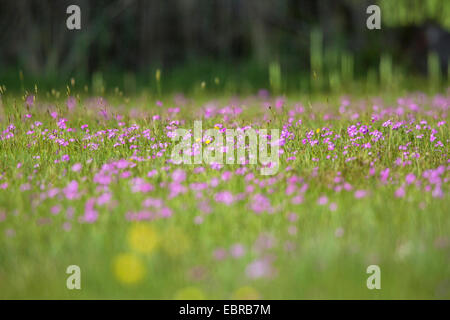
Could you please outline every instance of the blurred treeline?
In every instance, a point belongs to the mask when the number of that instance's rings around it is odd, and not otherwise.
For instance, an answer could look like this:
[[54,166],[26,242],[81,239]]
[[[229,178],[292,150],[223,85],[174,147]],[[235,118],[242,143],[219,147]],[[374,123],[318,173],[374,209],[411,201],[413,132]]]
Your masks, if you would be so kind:
[[[324,89],[338,90],[355,79],[364,80],[367,85],[384,83],[389,86],[399,74],[402,78],[424,75],[438,83],[448,78],[450,46],[450,1],[444,0],[160,0],[0,0],[0,81],[14,83],[39,80],[57,84],[74,77],[90,84],[93,80],[102,83],[106,77],[108,82],[134,90],[142,84],[159,81],[165,89],[186,90],[196,86],[221,87],[226,86],[230,89],[268,87],[275,91],[282,91],[289,88]],[[75,3],[81,7],[81,31],[71,31],[66,29],[66,7]],[[367,7],[374,3],[381,7],[382,30],[366,29]],[[161,76],[155,80],[157,69]]]

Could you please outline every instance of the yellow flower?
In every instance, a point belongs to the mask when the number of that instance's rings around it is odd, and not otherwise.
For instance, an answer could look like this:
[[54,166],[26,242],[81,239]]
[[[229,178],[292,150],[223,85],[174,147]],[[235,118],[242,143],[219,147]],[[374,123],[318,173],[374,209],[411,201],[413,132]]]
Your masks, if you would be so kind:
[[260,299],[260,295],[257,290],[253,288],[248,286],[244,286],[237,289],[233,294],[233,299],[236,300],[256,300]]
[[198,288],[194,287],[187,287],[177,291],[174,297],[175,300],[204,300],[205,296],[202,290]]
[[209,140],[208,138],[205,142],[206,144],[210,144],[211,142],[210,138]]
[[319,133],[320,132],[320,128],[319,127],[316,131],[316,133]]
[[141,253],[149,253],[157,247],[159,243],[159,237],[156,231],[153,227],[147,224],[136,224],[130,228],[128,235],[128,243],[131,249]]
[[130,285],[135,284],[142,280],[145,275],[145,267],[143,263],[140,258],[132,254],[121,254],[116,256],[113,262],[113,270],[114,274],[118,281],[124,284]]

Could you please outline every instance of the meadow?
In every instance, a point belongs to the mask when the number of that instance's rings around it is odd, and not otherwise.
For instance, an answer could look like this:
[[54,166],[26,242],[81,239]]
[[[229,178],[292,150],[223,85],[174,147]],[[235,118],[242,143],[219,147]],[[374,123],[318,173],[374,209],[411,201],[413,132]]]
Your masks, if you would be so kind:
[[[0,298],[75,299],[332,299],[450,299],[450,249],[448,127],[449,90],[443,89],[431,93],[426,90],[380,90],[373,94],[342,94],[343,90],[325,95],[276,94],[277,70],[275,65],[270,71],[275,89],[237,95],[202,93],[203,83],[194,95],[160,95],[161,88],[155,88],[153,95],[128,95],[119,89],[96,93],[92,87],[80,87],[73,79],[65,91],[32,89],[18,93],[1,86],[0,98]],[[260,128],[280,130],[280,168],[275,175],[261,176],[260,165],[188,165],[171,163],[172,133],[177,128],[192,128],[195,120],[203,120],[203,128]],[[381,272],[381,290],[369,290],[366,285],[368,265],[379,265]],[[81,269],[81,290],[68,290],[66,268],[75,264]],[[205,138],[195,143],[209,144]]]

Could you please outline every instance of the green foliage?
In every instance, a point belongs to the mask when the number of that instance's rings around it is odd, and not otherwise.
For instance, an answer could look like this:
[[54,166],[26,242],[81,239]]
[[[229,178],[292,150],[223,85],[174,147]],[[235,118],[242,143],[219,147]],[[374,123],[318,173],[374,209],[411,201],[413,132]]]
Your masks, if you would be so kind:
[[432,89],[434,89],[438,88],[441,81],[441,70],[440,66],[439,59],[436,53],[432,52],[428,55],[428,61],[427,59],[428,65],[428,70],[430,85]]
[[281,82],[281,73],[280,66],[278,62],[272,62],[269,66],[269,81],[271,89],[273,93],[278,94],[281,92],[282,83]]
[[382,21],[388,26],[402,26],[414,24],[419,25],[428,21],[434,21],[440,24],[445,28],[450,29],[450,2],[443,0],[398,0],[394,1],[390,0],[378,0],[381,10]]

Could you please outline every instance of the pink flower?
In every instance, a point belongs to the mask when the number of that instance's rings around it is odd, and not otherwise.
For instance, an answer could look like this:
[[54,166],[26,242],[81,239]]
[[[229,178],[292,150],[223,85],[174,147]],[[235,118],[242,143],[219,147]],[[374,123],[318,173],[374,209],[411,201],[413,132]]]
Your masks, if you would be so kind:
[[227,181],[231,178],[232,174],[230,171],[227,171],[223,172],[221,177],[223,181]]
[[414,182],[416,178],[414,174],[412,173],[411,173],[407,175],[405,179],[407,184],[408,184],[408,185],[413,183]]
[[124,169],[130,166],[131,163],[128,161],[124,159],[122,159],[118,160],[115,164],[115,166],[119,169]]
[[298,220],[298,215],[295,213],[291,213],[288,215],[288,219],[290,222],[294,222]]
[[184,181],[185,181],[186,177],[186,172],[181,169],[176,169],[172,174],[172,181],[176,183],[180,183]]
[[270,234],[261,234],[256,240],[254,244],[254,247],[255,251],[260,253],[268,249],[270,249],[274,247],[276,243],[276,239]]
[[170,208],[166,207],[165,207],[161,209],[159,215],[160,213],[160,216],[164,218],[168,218],[172,216],[172,210]]
[[205,172],[205,168],[203,167],[197,167],[192,171],[197,174]]
[[163,201],[160,199],[152,198],[148,198],[143,201],[143,206],[149,208],[147,207],[161,208],[163,204]]
[[177,183],[174,182],[169,184],[169,188],[170,192],[169,197],[170,199],[175,197],[179,195],[177,194],[183,194],[187,192],[187,188],[184,186],[178,183]]
[[67,232],[71,230],[71,223],[69,222],[64,222],[63,225],[63,229]]
[[357,190],[356,192],[355,190],[354,197],[357,199],[363,198],[367,195],[367,191],[363,190]]
[[430,142],[434,142],[432,141],[436,140],[436,136],[432,133],[430,136]]
[[303,203],[304,198],[303,197],[301,194],[299,194],[295,196],[291,199],[291,203],[295,205],[299,205],[299,204]]
[[435,198],[442,198],[444,195],[443,190],[442,192],[441,186],[437,184],[433,190],[432,192],[432,196]]
[[66,198],[70,200],[72,200],[78,198],[78,182],[74,180],[72,180],[63,190],[64,193]]
[[67,100],[66,103],[67,106],[69,111],[71,111],[75,108],[76,104],[76,99],[74,97],[70,96]]
[[67,207],[66,214],[67,219],[72,219],[75,213],[75,209],[73,207],[69,207],[68,209]]
[[91,223],[95,222],[98,218],[98,213],[94,208],[95,198],[88,199],[85,205],[85,213],[83,218],[85,222]]
[[111,193],[107,192],[105,193],[104,193],[97,198],[97,205],[103,205],[109,203],[111,199]]
[[245,249],[243,245],[238,243],[233,245],[230,250],[232,257],[237,258],[242,257],[245,253]]
[[198,209],[202,212],[206,214],[212,213],[211,212],[212,210],[208,202],[207,201],[203,201],[198,204]]
[[246,274],[250,279],[267,278],[272,277],[275,273],[275,269],[272,267],[270,259],[265,258],[267,259],[261,259],[255,260],[247,266],[246,270]]
[[105,185],[109,185],[111,182],[111,177],[105,173],[103,172],[99,172],[94,176],[93,181],[94,182],[98,184]]
[[405,190],[404,186],[402,186],[396,190],[395,193],[395,197],[399,198],[403,198],[405,195]]
[[281,109],[283,107],[284,103],[284,98],[277,98],[275,104],[275,108],[277,109]]
[[135,178],[131,181],[132,187],[132,192],[137,193],[135,192],[140,192],[144,193],[152,191],[154,188],[152,184],[146,182],[144,179],[140,178]]
[[252,198],[250,206],[251,210],[252,210],[257,214],[259,214],[265,212],[272,213],[273,211],[270,201],[268,198],[261,194],[257,194],[252,197]]
[[382,170],[380,174],[380,178],[382,182],[386,182],[387,179],[389,175],[390,170],[391,169],[387,168],[383,170]]
[[23,191],[30,190],[31,188],[31,187],[30,183],[24,183],[26,184],[22,184],[20,187],[20,190]]
[[79,163],[75,163],[71,168],[71,169],[73,172],[77,172],[81,170],[82,169],[82,165]]
[[320,196],[317,202],[319,205],[323,205],[327,204],[328,200],[329,199],[325,196]]
[[224,192],[218,192],[215,196],[215,201],[221,203],[223,203],[227,205],[230,205],[234,202],[234,198],[231,192],[227,191],[222,191]]
[[336,211],[338,206],[337,205],[334,201],[333,203],[330,203],[329,207],[330,211],[334,211],[332,212]]
[[147,177],[150,177],[148,178],[155,176],[157,173],[157,171],[158,170],[154,169],[152,170],[147,173]]
[[214,250],[213,255],[214,259],[220,261],[225,259],[227,255],[227,254],[226,250],[222,248],[217,248],[219,249]]
[[60,211],[61,210],[61,206],[60,205],[56,205],[52,207],[51,210],[50,210],[53,215],[57,215]]
[[343,188],[347,191],[349,191],[353,189],[352,185],[347,182],[345,182],[343,186]]
[[33,95],[29,95],[27,96],[25,101],[27,106],[30,107],[32,107],[34,104],[35,100],[35,96]]
[[297,188],[295,184],[288,184],[288,186],[286,188],[285,193],[286,195],[290,195],[295,192],[296,188]]
[[122,171],[124,172],[120,173],[120,177],[121,179],[125,179],[130,177],[132,175],[130,171]]
[[49,190],[48,189],[47,195],[49,198],[53,198],[54,197],[59,193],[59,189],[57,188],[53,188]]
[[199,225],[203,223],[204,219],[202,216],[199,215],[194,218],[194,223],[197,225]]

